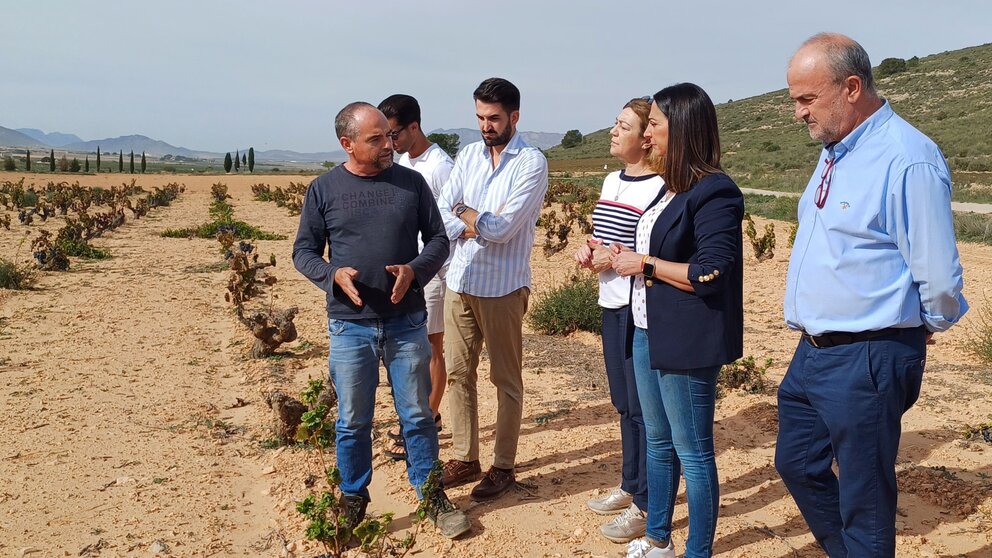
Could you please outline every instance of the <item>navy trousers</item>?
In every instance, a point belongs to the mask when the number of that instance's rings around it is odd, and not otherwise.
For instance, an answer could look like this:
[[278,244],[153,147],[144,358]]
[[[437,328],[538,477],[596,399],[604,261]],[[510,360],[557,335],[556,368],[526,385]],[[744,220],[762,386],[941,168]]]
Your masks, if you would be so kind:
[[[775,465],[817,541],[831,558],[882,558],[895,556],[895,523],[897,496],[895,465],[901,433],[901,417],[919,397],[925,361],[925,330],[921,327],[900,330],[872,340],[819,349],[802,339],[778,392],[779,431],[775,459]],[[837,462],[839,475],[834,474],[831,463]]]
[[622,449],[621,489],[633,495],[633,502],[646,513],[648,506],[648,495],[646,473],[646,438],[644,421],[638,396],[632,361],[626,354],[626,341],[629,312],[629,305],[616,309],[602,308],[602,338],[606,372],[611,400],[619,415]]

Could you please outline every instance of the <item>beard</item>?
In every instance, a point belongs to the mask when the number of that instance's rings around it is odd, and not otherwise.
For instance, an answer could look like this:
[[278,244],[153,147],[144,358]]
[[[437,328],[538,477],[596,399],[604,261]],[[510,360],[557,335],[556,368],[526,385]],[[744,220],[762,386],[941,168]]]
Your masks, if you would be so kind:
[[507,126],[501,133],[492,138],[487,138],[483,133],[482,137],[484,142],[487,147],[496,147],[508,144],[514,132],[512,126]]
[[389,168],[393,163],[393,159],[392,150],[390,150],[388,156],[383,155],[373,160],[372,165],[374,169],[380,170],[384,170]]

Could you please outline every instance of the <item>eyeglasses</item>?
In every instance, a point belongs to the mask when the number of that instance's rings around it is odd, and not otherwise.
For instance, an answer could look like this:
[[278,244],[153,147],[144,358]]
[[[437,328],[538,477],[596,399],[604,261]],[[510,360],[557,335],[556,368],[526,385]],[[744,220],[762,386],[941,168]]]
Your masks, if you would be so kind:
[[389,135],[390,139],[395,141],[398,138],[399,134],[409,126],[409,124],[403,126],[396,130],[390,131]]
[[825,206],[829,192],[835,160],[835,158],[829,158],[824,160],[826,165],[821,174],[821,182],[815,192],[815,196],[814,201],[817,207],[821,209]]

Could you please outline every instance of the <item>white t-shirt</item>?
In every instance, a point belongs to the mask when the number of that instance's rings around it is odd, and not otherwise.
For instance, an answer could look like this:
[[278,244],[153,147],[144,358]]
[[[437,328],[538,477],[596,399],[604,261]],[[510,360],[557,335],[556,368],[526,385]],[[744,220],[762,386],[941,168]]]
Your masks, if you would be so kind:
[[[592,213],[593,237],[607,245],[614,243],[620,243],[631,249],[635,248],[635,232],[638,221],[647,207],[657,196],[664,184],[663,178],[655,174],[629,177],[622,170],[610,174],[605,178],[600,198]],[[598,303],[601,307],[611,309],[622,308],[630,303],[631,278],[618,276],[611,268],[599,273],[599,298]]]
[[[658,218],[674,196],[670,192],[666,197],[646,211],[637,225],[636,238],[636,252],[643,254],[648,254],[650,249],[650,239],[652,230]],[[644,329],[648,328],[646,305],[646,295],[644,281],[646,277],[642,274],[635,274],[634,278],[631,297],[631,311],[635,326]],[[654,279],[655,283],[660,280]]]
[[[398,160],[399,165],[412,169],[420,173],[426,181],[436,201],[440,196],[442,188],[447,181],[454,164],[452,159],[438,144],[433,144],[417,158],[411,158],[408,153],[403,153]],[[454,251],[453,244],[444,265],[447,266]],[[422,239],[418,238],[418,251],[423,249]]]

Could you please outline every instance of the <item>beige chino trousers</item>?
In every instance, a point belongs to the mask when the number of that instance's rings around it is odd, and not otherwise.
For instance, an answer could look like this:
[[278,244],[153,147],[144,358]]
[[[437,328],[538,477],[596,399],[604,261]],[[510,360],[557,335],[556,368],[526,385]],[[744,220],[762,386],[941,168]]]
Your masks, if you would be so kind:
[[478,376],[477,370],[484,341],[490,357],[490,381],[496,386],[498,403],[495,430],[494,466],[503,469],[514,469],[523,410],[522,351],[522,321],[527,308],[530,290],[524,287],[501,297],[478,297],[448,290],[445,297],[445,326],[444,349],[448,376],[446,397],[448,401],[454,458],[463,461],[479,460]]

